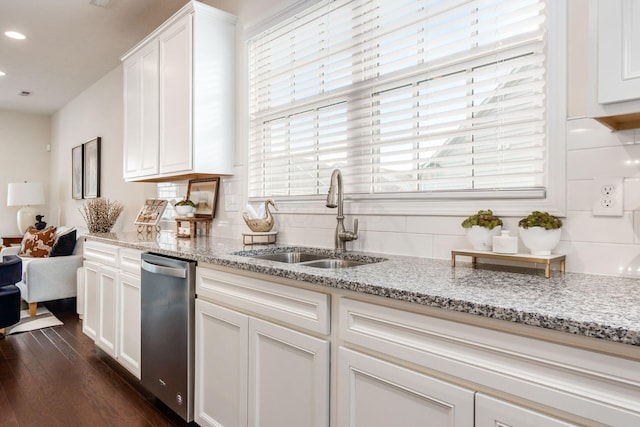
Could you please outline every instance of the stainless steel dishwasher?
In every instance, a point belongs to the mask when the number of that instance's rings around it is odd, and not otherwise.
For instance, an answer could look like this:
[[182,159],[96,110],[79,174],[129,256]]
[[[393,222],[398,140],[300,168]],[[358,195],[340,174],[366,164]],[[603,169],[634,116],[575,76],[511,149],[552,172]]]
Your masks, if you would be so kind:
[[146,253],[142,254],[141,291],[141,382],[144,387],[189,423],[193,419],[194,353],[195,261],[186,260]]

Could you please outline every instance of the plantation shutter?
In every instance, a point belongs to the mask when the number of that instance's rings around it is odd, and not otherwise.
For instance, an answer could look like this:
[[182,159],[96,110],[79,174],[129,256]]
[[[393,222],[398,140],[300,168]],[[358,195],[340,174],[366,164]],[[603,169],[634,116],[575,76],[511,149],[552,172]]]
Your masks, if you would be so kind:
[[326,193],[332,169],[341,168],[347,194],[366,196],[402,195],[417,196],[431,194],[458,197],[462,194],[542,197],[546,181],[546,57],[546,12],[543,0],[421,0],[339,0],[322,2],[249,40],[250,90],[249,197],[291,196],[295,198]]

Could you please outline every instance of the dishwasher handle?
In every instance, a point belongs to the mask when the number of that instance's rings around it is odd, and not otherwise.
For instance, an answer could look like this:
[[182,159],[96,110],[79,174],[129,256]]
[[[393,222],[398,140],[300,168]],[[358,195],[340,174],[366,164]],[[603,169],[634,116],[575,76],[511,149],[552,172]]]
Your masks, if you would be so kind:
[[188,269],[182,268],[169,267],[151,263],[143,259],[141,263],[141,268],[146,271],[156,274],[174,277],[181,278],[186,278]]

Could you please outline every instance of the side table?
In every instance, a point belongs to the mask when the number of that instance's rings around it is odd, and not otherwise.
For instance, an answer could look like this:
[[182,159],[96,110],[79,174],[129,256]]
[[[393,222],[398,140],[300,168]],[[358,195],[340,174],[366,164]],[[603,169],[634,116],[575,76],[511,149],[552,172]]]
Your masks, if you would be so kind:
[[2,239],[2,245],[6,247],[8,247],[12,245],[13,244],[21,244],[22,240],[22,236],[3,236]]

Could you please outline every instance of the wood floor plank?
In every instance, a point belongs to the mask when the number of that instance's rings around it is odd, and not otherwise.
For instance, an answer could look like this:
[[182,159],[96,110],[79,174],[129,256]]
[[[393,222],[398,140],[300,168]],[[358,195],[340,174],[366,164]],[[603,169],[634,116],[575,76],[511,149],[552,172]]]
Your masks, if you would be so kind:
[[157,427],[184,426],[188,425],[143,389],[137,379],[96,347],[92,340],[82,333],[82,324],[75,313],[75,299],[47,303],[47,307],[65,324],[60,326],[12,335],[0,341],[0,427],[81,426],[126,426]]

